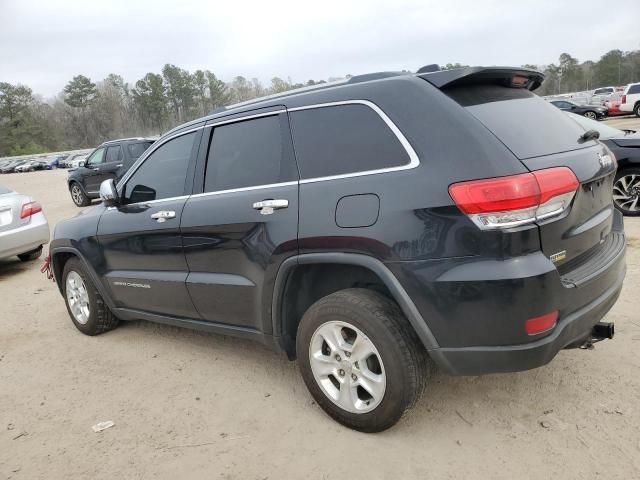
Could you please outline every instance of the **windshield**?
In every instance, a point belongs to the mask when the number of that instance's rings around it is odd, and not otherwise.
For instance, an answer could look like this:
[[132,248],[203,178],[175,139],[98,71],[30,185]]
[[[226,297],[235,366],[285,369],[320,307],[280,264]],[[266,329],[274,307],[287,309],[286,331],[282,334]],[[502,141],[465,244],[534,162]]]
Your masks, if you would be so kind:
[[618,129],[609,126],[600,122],[587,118],[583,116],[567,112],[567,114],[582,127],[586,130],[594,130],[599,131],[600,135],[599,139],[603,140],[615,137],[623,136],[624,132]]

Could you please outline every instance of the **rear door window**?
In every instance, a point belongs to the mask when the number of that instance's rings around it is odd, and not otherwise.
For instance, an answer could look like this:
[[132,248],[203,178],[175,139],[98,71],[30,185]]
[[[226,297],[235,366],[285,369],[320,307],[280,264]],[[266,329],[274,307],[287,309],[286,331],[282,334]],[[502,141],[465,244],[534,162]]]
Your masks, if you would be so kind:
[[398,139],[381,117],[369,107],[360,103],[292,111],[290,115],[296,156],[300,170],[301,178],[306,179],[340,175],[402,166],[410,163],[410,157]]
[[566,114],[528,90],[519,88],[509,88],[496,85],[472,85],[445,89],[444,92],[462,106],[482,123],[520,159],[525,159],[593,146],[596,142],[590,141],[580,144],[577,139],[584,133],[583,129]]
[[206,192],[220,191],[241,188],[267,185],[297,180],[296,164],[292,156],[288,126],[283,124],[279,115],[273,115],[220,126],[214,128],[207,161],[204,190]]
[[114,163],[122,161],[123,157],[122,149],[120,145],[116,145],[114,146],[108,146],[106,154],[106,163]]

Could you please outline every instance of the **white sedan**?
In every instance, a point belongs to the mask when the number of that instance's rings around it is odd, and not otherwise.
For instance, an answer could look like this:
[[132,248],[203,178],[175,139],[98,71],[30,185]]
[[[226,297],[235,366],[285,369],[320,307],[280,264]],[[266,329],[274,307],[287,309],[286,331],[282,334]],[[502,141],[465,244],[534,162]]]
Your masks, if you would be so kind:
[[40,204],[28,196],[20,194],[0,185],[0,259],[6,258],[16,255],[22,262],[37,259],[42,253],[43,245],[48,243],[50,238],[49,226]]

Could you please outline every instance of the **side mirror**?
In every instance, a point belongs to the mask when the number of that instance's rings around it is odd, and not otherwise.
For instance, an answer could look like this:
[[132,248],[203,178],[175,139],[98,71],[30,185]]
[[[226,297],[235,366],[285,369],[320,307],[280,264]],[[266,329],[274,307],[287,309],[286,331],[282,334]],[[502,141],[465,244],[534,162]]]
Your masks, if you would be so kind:
[[113,179],[108,179],[101,183],[99,192],[101,201],[102,201],[106,207],[117,205],[118,201],[118,194],[116,188],[115,183]]
[[78,165],[80,167],[84,167],[86,165],[86,161],[83,160],[79,162]]

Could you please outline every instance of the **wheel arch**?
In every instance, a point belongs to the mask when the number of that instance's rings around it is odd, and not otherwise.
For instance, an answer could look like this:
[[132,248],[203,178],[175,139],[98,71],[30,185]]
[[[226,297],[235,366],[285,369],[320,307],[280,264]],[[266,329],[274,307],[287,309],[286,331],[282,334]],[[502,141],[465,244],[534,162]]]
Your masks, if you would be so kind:
[[91,280],[109,308],[114,310],[115,305],[96,272],[80,251],[72,247],[58,247],[50,252],[52,269],[58,288],[62,294],[62,277],[66,263],[72,258],[77,258],[83,265],[91,278]]
[[[394,275],[380,260],[368,255],[331,252],[304,254],[288,258],[279,268],[274,285],[271,314],[272,330],[280,346],[291,359],[295,358],[295,339],[299,322],[307,308],[320,298],[336,291],[366,284],[366,288],[382,291],[397,303],[427,350],[438,349],[438,344],[428,325],[409,296]],[[331,275],[327,274],[334,269]]]

